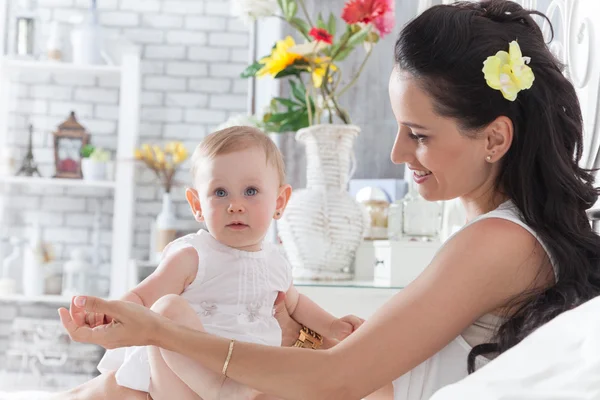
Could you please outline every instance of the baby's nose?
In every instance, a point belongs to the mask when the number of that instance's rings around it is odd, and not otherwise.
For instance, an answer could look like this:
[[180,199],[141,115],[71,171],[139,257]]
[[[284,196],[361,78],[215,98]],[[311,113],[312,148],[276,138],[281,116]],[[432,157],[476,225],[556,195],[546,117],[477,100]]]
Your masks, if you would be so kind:
[[228,212],[231,214],[238,212],[239,213],[244,212],[244,207],[240,204],[231,204],[228,209]]

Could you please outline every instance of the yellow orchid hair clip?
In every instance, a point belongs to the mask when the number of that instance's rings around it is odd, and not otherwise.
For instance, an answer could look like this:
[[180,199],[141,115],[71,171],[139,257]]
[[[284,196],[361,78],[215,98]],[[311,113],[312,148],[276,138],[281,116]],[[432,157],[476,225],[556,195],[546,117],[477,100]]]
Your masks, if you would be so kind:
[[493,89],[500,90],[505,99],[510,101],[514,101],[521,90],[529,89],[532,85],[535,78],[532,69],[527,65],[531,61],[530,57],[523,57],[518,41],[513,41],[509,43],[509,52],[503,51],[498,51],[495,55],[487,57],[483,64],[482,72],[487,83]]

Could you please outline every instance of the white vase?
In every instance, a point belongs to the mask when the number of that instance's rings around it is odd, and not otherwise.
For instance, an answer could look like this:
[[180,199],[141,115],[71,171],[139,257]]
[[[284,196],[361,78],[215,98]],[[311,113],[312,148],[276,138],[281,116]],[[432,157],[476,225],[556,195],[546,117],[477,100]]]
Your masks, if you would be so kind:
[[307,187],[293,192],[287,208],[278,226],[279,235],[294,272],[294,278],[299,279],[328,280],[344,280],[353,278],[353,261],[365,229],[367,216],[361,207],[347,191],[347,184],[355,165],[353,149],[354,140],[360,131],[359,127],[352,125],[317,125],[302,129],[296,134],[296,140],[304,143],[306,147],[307,165]]
[[71,44],[73,56],[73,63],[83,65],[100,65],[105,63],[102,57],[103,43],[103,38],[101,28],[98,21],[98,15],[96,7],[96,2],[92,0],[92,5],[89,10],[82,23],[71,31]]
[[106,173],[107,163],[102,161],[98,161],[90,158],[83,158],[81,161],[81,168],[84,181],[85,180],[95,181],[99,181],[106,180]]
[[45,286],[45,271],[40,259],[40,252],[43,246],[40,227],[36,224],[34,231],[33,238],[29,243],[25,249],[24,256],[22,282],[24,295],[29,297],[40,296],[44,294]]
[[158,215],[156,221],[155,253],[155,259],[159,260],[165,247],[172,241],[175,240],[177,228],[177,220],[175,212],[175,207],[170,193],[163,193],[163,200],[161,212]]

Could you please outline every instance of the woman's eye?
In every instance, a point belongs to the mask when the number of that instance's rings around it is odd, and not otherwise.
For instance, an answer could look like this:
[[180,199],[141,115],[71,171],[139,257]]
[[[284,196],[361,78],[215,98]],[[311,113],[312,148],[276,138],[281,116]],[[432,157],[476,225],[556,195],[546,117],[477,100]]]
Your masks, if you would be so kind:
[[218,189],[213,193],[218,197],[225,197],[227,194],[227,192],[223,189]]
[[419,143],[423,143],[425,142],[427,137],[425,136],[412,133],[410,133],[409,136],[412,139],[418,142]]
[[248,196],[255,196],[258,192],[259,191],[255,188],[247,188],[245,192],[245,195]]

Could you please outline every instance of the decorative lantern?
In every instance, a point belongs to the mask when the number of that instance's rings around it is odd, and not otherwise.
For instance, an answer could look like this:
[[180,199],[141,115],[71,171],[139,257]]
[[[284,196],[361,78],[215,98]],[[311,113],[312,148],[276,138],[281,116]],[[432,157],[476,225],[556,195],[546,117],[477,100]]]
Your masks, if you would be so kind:
[[54,139],[55,166],[56,170],[55,178],[69,178],[82,179],[81,164],[81,149],[89,142],[89,134],[86,133],[86,130],[77,120],[74,112],[71,112],[69,118],[58,126],[58,130],[53,133]]

